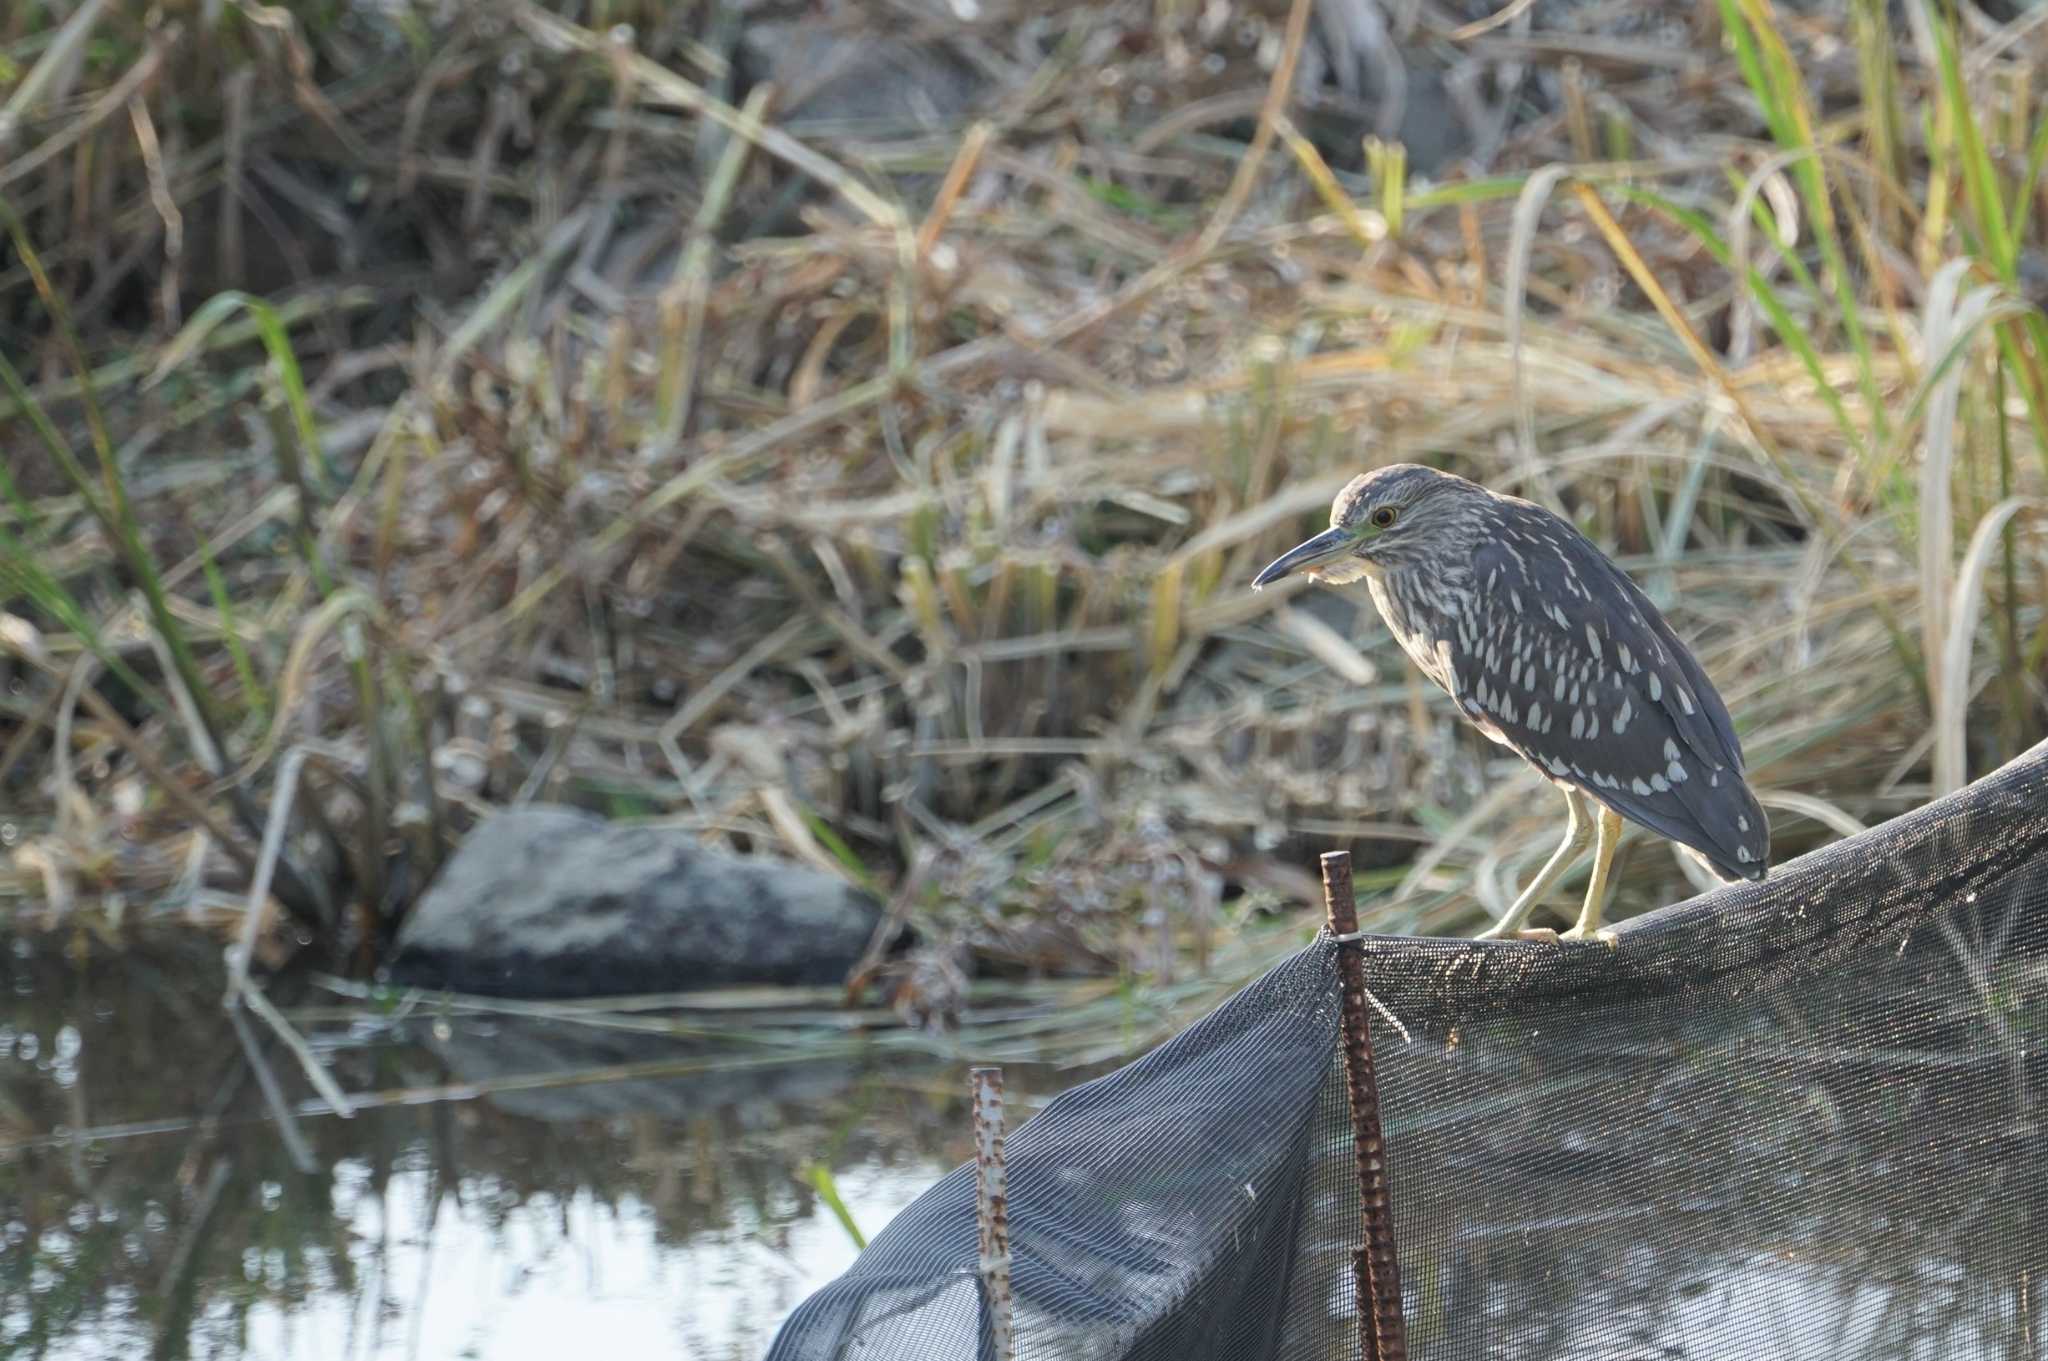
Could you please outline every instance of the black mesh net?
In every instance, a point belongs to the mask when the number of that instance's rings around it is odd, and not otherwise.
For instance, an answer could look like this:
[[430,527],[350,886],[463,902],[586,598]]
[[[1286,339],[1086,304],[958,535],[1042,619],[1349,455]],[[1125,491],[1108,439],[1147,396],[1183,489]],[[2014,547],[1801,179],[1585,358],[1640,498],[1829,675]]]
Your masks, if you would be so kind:
[[[1375,937],[1367,946],[1367,985],[1408,1034],[1372,1018],[1411,1355],[1428,1358],[2048,1357],[2048,1136],[2040,1100],[2048,1074],[2048,743],[1957,795],[1781,868],[1766,883],[1728,888],[1631,923],[1615,948]],[[1335,1359],[1359,1354],[1351,1264],[1361,1224],[1337,1040],[1336,946],[1323,936],[1156,1052],[1056,1099],[1008,1139],[1016,1351],[1019,1358]],[[972,1165],[944,1177],[888,1226],[849,1271],[794,1312],[770,1352],[771,1361],[987,1356],[978,1272]]]

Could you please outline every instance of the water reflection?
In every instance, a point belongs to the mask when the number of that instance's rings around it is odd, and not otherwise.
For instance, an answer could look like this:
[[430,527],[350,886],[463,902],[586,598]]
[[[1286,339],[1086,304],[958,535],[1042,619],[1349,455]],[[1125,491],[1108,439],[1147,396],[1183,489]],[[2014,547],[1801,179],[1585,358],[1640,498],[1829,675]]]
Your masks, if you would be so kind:
[[[336,1169],[334,1215],[349,1225],[361,1271],[355,1290],[327,1290],[291,1302],[267,1301],[247,1318],[245,1356],[323,1361],[365,1357],[562,1356],[598,1337],[626,1354],[695,1357],[759,1356],[779,1318],[819,1282],[850,1264],[855,1248],[838,1226],[788,1195],[736,1213],[725,1227],[700,1229],[679,1241],[664,1233],[657,1203],[630,1192],[609,1201],[590,1191],[524,1194],[487,1176],[470,1180],[461,1196],[443,1195],[431,1169],[406,1170],[374,1186],[367,1163],[346,1163]],[[861,1214],[884,1220],[915,1196],[929,1178],[926,1170],[863,1163],[841,1169],[840,1188]]]
[[[609,1028],[519,1016],[379,1015],[303,985],[277,987],[348,1092],[372,1095],[354,1120],[320,1116],[305,1077],[267,1034],[256,1037],[285,1107],[303,1111],[281,1128],[219,1000],[219,948],[185,930],[120,945],[28,933],[4,942],[8,992],[0,1033],[0,1353],[66,1358],[554,1358],[600,1337],[610,1351],[695,1358],[758,1357],[787,1310],[853,1260],[855,1245],[797,1172],[814,1161],[828,1165],[858,1225],[871,1234],[945,1169],[971,1156],[958,1066],[891,1055],[885,1063],[842,1042],[817,1059],[784,1053],[771,1066],[746,1068],[720,1039],[644,1015]],[[1024,1090],[1048,1090],[1051,1075],[1012,1070]]]

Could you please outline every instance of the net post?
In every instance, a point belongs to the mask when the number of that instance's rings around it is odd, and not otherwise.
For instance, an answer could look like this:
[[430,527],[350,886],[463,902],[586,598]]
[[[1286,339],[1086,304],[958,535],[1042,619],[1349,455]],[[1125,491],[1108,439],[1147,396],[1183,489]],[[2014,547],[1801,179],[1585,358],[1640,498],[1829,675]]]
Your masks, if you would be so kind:
[[1363,974],[1363,942],[1359,939],[1349,853],[1335,850],[1321,855],[1320,863],[1327,918],[1332,935],[1339,937],[1337,966],[1341,987],[1341,1043],[1361,1202],[1364,1246],[1353,1254],[1363,1361],[1406,1361],[1407,1354],[1401,1290]]
[[1010,1279],[1010,1254],[1004,1138],[1004,1087],[1001,1067],[970,1068],[975,1144],[977,1196],[976,1208],[979,1250],[978,1269],[993,1347],[994,1361],[1014,1361],[1013,1302]]

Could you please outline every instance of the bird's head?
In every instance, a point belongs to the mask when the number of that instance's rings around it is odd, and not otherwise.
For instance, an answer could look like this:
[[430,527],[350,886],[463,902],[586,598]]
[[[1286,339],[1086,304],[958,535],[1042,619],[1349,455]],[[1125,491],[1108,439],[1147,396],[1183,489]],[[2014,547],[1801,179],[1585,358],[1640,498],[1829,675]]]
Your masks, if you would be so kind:
[[1459,477],[1414,464],[1392,464],[1351,479],[1332,502],[1331,528],[1286,552],[1260,572],[1253,582],[1254,590],[1296,573],[1330,584],[1349,584],[1377,571],[1423,560],[1430,546],[1444,544],[1463,524],[1470,497],[1486,498],[1484,489]]

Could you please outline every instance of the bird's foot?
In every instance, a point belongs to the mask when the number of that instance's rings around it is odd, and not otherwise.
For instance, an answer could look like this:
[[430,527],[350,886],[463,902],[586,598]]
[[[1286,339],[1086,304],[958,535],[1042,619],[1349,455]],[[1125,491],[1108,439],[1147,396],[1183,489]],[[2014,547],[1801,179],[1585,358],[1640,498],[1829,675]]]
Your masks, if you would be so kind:
[[1508,930],[1498,924],[1475,936],[1474,940],[1500,940],[1509,939],[1550,943],[1555,943],[1559,938],[1559,934],[1555,929],[1546,927],[1522,927]]
[[1612,950],[1617,949],[1617,937],[1613,927],[1601,926],[1589,932],[1581,927],[1575,926],[1555,936],[1555,939],[1562,941],[1598,940]]

